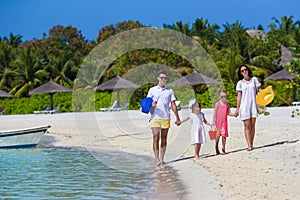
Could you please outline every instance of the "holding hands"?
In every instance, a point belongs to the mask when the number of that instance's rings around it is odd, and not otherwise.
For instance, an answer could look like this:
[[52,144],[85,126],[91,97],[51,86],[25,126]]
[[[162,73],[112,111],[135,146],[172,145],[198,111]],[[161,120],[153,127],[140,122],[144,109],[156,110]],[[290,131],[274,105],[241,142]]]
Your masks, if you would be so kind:
[[235,112],[234,112],[232,116],[237,117],[239,114],[239,109],[237,108]]

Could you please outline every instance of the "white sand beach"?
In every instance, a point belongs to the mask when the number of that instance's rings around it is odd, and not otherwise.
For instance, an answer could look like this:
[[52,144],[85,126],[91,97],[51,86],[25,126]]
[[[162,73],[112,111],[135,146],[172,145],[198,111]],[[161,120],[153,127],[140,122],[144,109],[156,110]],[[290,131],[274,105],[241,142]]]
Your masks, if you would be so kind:
[[[193,148],[189,145],[190,137],[190,123],[188,122],[179,127],[172,125],[169,133],[166,159],[167,165],[176,169],[186,187],[187,199],[272,199],[299,199],[300,170],[299,166],[300,158],[300,117],[291,118],[292,107],[277,107],[268,109],[270,116],[260,115],[257,120],[256,133],[254,144],[255,148],[250,152],[246,151],[246,143],[243,132],[243,126],[240,118],[229,117],[229,136],[227,140],[227,150],[228,154],[215,156],[214,147],[214,142],[208,139],[201,150],[201,159],[197,161],[192,160]],[[152,136],[148,121],[149,116],[138,111],[122,111],[116,112],[61,113],[49,115],[45,114],[13,115],[1,116],[0,123],[1,130],[8,130],[49,124],[51,127],[44,137],[41,145],[46,146],[77,148],[84,148],[88,150],[107,149],[115,149],[127,152],[154,157],[152,151]],[[207,119],[211,122],[213,109],[203,109]],[[191,110],[180,110],[181,117],[187,116]],[[206,132],[210,127],[206,125]],[[155,162],[153,158],[153,167],[155,167]]]

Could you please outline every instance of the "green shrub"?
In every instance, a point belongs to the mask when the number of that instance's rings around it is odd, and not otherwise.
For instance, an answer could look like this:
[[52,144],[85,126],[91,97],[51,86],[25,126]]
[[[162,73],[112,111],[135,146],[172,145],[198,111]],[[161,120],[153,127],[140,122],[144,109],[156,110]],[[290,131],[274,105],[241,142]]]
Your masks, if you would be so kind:
[[[112,104],[117,98],[117,92],[112,92],[104,91],[98,92],[90,91],[86,91],[78,94],[74,93],[57,93],[53,95],[53,107],[60,106],[59,112],[70,112],[75,111],[80,112],[93,111],[97,111],[101,108],[106,108],[112,105]],[[9,98],[0,100],[0,107],[4,108],[4,103],[6,108],[5,114],[31,114],[38,110],[43,110],[50,105],[50,94],[40,94],[22,98]],[[139,102],[146,96],[149,89],[154,84],[147,84],[135,90],[123,90],[119,91],[120,99],[120,106],[129,101],[129,109],[134,110],[140,109]],[[291,91],[288,87],[287,89],[284,81],[272,81],[263,84],[263,89],[268,85],[272,85],[275,95],[275,97],[271,104],[267,105],[270,107],[284,105],[290,105],[291,101]],[[209,89],[205,86],[197,87],[197,99],[201,104],[203,108],[210,108],[214,107],[215,102],[218,101],[218,93],[219,87],[210,86]],[[181,105],[187,105],[190,99],[194,98],[194,90],[190,87],[184,87],[172,87],[177,99],[181,101]],[[223,88],[227,90],[227,101],[230,105],[230,107],[235,107],[237,94],[235,90],[236,84],[232,83],[224,83]],[[79,102],[73,102],[73,95],[81,95],[75,100]],[[298,113],[293,113],[293,117],[299,115]],[[299,94],[299,88],[297,92]]]

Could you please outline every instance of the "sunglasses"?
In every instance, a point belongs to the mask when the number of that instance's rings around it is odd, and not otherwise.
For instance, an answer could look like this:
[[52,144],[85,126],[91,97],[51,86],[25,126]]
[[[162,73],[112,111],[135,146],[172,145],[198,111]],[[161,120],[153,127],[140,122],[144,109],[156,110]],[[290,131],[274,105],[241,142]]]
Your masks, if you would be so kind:
[[158,77],[161,79],[167,79],[167,77]]
[[226,96],[220,96],[220,98],[226,98]]
[[244,69],[240,71],[243,73],[247,71],[248,71],[248,69]]

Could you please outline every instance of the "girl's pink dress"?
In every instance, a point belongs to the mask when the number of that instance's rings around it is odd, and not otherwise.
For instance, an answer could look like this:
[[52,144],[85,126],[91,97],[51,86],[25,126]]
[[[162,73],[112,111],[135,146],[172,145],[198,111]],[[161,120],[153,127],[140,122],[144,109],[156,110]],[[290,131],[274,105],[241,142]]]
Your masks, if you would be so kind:
[[215,120],[216,126],[216,128],[219,130],[220,136],[224,137],[228,137],[228,121],[227,123],[228,111],[229,105],[226,101],[226,103],[224,106],[220,101],[217,103],[216,118],[216,122]]

